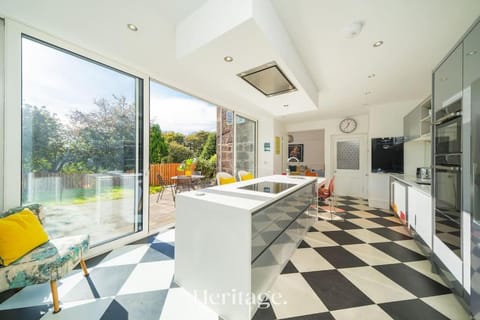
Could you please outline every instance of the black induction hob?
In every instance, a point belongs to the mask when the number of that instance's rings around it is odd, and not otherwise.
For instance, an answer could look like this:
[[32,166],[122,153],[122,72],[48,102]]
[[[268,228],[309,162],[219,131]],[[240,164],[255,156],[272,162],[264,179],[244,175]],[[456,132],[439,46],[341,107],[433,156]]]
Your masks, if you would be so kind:
[[284,191],[292,187],[296,186],[295,184],[283,183],[264,181],[266,182],[261,182],[249,185],[242,187],[237,188],[240,189],[249,190],[253,191],[269,193],[276,194]]

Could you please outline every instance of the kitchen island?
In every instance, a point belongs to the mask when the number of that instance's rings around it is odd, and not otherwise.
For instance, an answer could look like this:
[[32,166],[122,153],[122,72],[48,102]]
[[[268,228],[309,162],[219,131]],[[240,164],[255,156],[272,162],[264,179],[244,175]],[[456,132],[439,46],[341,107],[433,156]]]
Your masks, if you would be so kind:
[[177,198],[176,225],[175,282],[194,295],[199,302],[207,305],[225,320],[249,320],[255,312],[262,297],[266,294],[281,271],[310,227],[317,219],[317,177],[281,176],[271,176],[179,194]]

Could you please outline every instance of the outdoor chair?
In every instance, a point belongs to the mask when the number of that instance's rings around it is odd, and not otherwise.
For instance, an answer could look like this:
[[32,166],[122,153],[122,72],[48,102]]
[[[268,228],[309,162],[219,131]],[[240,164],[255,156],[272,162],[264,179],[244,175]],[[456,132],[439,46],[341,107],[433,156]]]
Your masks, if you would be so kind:
[[158,194],[156,201],[158,204],[158,202],[161,198],[162,200],[163,194],[167,188],[170,188],[172,194],[172,198],[175,199],[175,196],[174,191],[175,193],[174,186],[172,185],[168,185],[163,178],[161,174],[158,174],[157,176],[157,180],[159,184],[159,186],[163,187],[161,191]]
[[216,175],[217,185],[222,185],[236,182],[236,181],[235,177],[230,174],[226,172],[218,172]]
[[[10,289],[26,287],[27,286],[49,282],[53,301],[53,314],[60,311],[59,301],[57,287],[57,281],[73,270],[76,265],[80,264],[84,275],[88,277],[88,271],[85,263],[84,258],[89,248],[89,235],[78,235],[52,239],[37,247],[6,266],[0,265],[0,292]],[[44,217],[40,204],[33,204],[31,205],[15,208],[0,214],[0,219],[7,217],[20,212],[25,209],[31,210],[36,216],[41,224]],[[32,235],[26,234],[27,238]]]
[[254,178],[254,175],[250,172],[243,170],[239,170],[238,173],[239,181],[243,181],[250,180]]

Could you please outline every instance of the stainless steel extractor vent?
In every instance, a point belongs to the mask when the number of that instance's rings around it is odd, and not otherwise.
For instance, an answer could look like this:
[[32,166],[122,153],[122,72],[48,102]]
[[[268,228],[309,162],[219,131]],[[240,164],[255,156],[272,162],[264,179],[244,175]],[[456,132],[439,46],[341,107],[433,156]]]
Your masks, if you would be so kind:
[[291,82],[285,75],[274,61],[249,70],[237,75],[241,78],[268,97],[282,94],[297,90],[295,86]]

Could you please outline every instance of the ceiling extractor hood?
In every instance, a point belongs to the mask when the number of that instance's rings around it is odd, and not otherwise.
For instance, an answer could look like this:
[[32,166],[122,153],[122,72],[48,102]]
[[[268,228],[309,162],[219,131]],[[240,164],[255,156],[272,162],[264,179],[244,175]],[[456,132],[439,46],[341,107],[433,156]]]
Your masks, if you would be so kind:
[[298,90],[284,74],[275,61],[273,61],[241,73],[237,75],[244,80],[267,97],[270,97]]

